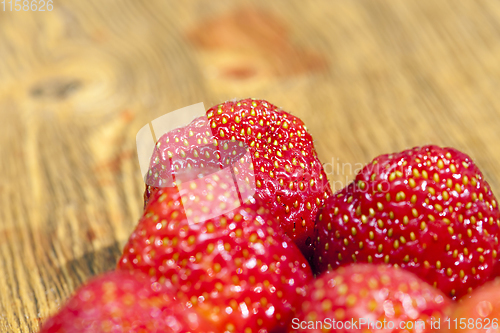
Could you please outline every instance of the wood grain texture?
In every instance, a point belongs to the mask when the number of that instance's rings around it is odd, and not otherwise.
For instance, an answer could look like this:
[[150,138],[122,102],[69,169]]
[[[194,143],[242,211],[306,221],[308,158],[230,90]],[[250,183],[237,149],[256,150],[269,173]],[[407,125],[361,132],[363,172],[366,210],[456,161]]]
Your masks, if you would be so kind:
[[470,154],[482,168],[495,193],[500,194],[500,2],[493,0],[437,1],[433,0],[387,1],[236,1],[90,0],[82,1],[56,0],[52,12],[0,12],[0,332],[36,332],[40,324],[62,304],[69,294],[89,277],[113,268],[123,246],[141,213],[142,184],[135,149],[135,134],[150,120],[187,105],[204,102],[207,107],[232,98],[262,97],[304,119],[312,134],[333,185],[337,190],[351,179],[354,171],[377,155],[429,143],[453,146]]

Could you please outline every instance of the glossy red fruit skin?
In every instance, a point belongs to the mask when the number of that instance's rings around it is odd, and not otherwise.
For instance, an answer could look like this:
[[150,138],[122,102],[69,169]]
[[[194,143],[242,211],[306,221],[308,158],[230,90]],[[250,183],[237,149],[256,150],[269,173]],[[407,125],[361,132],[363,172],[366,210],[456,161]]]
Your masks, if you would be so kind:
[[63,308],[43,325],[40,333],[94,333],[98,332],[157,333],[177,333],[214,332],[195,311],[186,308],[176,301],[171,291],[157,283],[152,283],[147,276],[139,272],[133,274],[117,271],[119,272],[110,272],[92,279],[76,291],[75,295],[71,297]]
[[500,325],[500,278],[497,278],[486,283],[472,292],[469,297],[464,297],[454,308],[450,316],[450,321],[443,324],[442,332],[464,332],[468,333],[491,332],[497,332]]
[[[249,329],[253,332],[278,332],[285,328],[305,292],[303,287],[312,280],[312,273],[307,262],[296,246],[281,230],[274,216],[256,199],[222,216],[199,223],[188,223],[182,209],[181,193],[171,188],[163,188],[154,193],[136,229],[133,233],[118,264],[118,269],[144,272],[162,284],[178,289],[177,297],[191,306],[209,320],[222,332],[244,332]],[[213,189],[215,198],[219,196],[217,190]]]
[[318,217],[314,266],[320,273],[347,263],[358,262],[389,263],[409,270],[456,300],[496,275],[499,268],[497,254],[499,250],[500,216],[496,200],[481,172],[468,156],[452,148],[440,148],[436,146],[424,146],[394,154],[379,156],[358,174],[354,182],[333,196]]
[[[410,272],[385,265],[361,264],[352,264],[324,274],[313,281],[308,289],[308,295],[304,300],[297,318],[291,322],[288,332],[293,333],[307,332],[312,333],[335,332],[367,332],[368,328],[372,332],[405,332],[399,325],[408,325],[409,320],[414,324],[418,321],[423,321],[425,326],[413,331],[418,332],[430,332],[436,330],[431,328],[431,321],[440,320],[441,324],[446,320],[452,302],[439,291],[426,283]],[[377,321],[386,322],[382,329],[368,327],[368,322],[372,322],[376,325]],[[341,321],[343,326],[334,326],[331,330],[325,325],[332,325],[332,320]],[[351,325],[353,321],[358,326],[348,329],[344,329],[347,322]],[[360,318],[364,318],[364,323],[360,322]],[[323,322],[321,327],[317,322]]]
[[[320,207],[324,205],[324,200],[332,194],[331,189],[322,165],[317,156],[311,136],[301,120],[264,100],[244,99],[237,101],[230,101],[214,106],[206,112],[213,135],[216,140],[234,140],[243,142],[247,145],[253,160],[257,195],[278,219],[283,230],[296,244],[308,259],[312,254],[312,240],[314,232],[314,223]],[[171,165],[168,160],[168,151],[173,152],[186,148],[181,146],[186,139],[189,143],[189,147],[193,147],[193,139],[205,139],[202,133],[189,137],[189,125],[177,141],[164,142],[166,137],[174,134],[166,134],[158,140],[162,144],[157,149],[152,161],[159,155],[160,164]],[[155,188],[151,186],[147,186],[144,196],[146,203]],[[193,123],[200,122],[200,118]]]

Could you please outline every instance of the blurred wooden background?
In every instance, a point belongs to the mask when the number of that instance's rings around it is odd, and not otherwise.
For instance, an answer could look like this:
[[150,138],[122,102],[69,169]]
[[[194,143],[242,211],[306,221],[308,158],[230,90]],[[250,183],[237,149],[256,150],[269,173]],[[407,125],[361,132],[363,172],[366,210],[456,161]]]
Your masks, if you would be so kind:
[[154,118],[187,105],[202,102],[208,107],[231,98],[262,97],[304,119],[314,137],[319,154],[337,191],[351,179],[354,170],[377,155],[427,143],[454,146],[470,154],[482,168],[494,191],[500,196],[500,2],[475,0],[343,1],[219,1],[55,0],[53,12],[0,12],[0,332],[36,332],[40,323],[57,310],[70,293],[90,276],[112,269],[141,212],[143,187],[135,150],[135,135],[141,127]]

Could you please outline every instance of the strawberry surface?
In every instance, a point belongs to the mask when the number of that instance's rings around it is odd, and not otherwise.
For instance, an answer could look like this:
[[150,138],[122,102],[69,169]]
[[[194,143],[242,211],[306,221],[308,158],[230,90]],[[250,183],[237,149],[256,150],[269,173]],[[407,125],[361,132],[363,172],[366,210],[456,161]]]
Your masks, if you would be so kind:
[[[224,160],[224,155],[226,143],[243,143],[249,154],[244,156],[251,159],[252,168],[238,168],[247,172],[240,175],[242,180],[250,181],[258,196],[277,218],[286,234],[291,237],[308,259],[312,254],[312,239],[314,231],[314,222],[319,209],[324,203],[324,199],[331,195],[331,189],[314,147],[312,138],[301,120],[264,100],[245,99],[238,101],[229,101],[210,108],[206,114],[208,119],[198,118],[185,128],[169,132],[160,137],[151,161],[150,173],[144,197],[146,203],[152,192],[163,184],[168,184],[172,182],[171,172],[175,175],[176,171],[188,166],[209,168]],[[213,159],[214,154],[213,141],[217,146],[217,157]],[[228,163],[221,163],[218,167],[224,167]]]
[[424,282],[412,273],[385,265],[363,264],[352,264],[324,274],[315,280],[308,289],[308,295],[302,303],[301,310],[296,318],[292,321],[288,332],[308,332],[313,333],[338,332],[432,332],[431,322],[439,320],[446,320],[448,309],[451,301],[438,290]]
[[138,272],[134,274],[116,271],[105,274],[90,281],[76,292],[59,312],[45,323],[41,329],[41,333],[96,333],[100,332],[129,333],[189,333],[214,332],[194,310],[186,308],[175,300],[172,291],[156,282],[151,283],[147,276]]
[[177,297],[195,309],[214,324],[220,332],[277,332],[285,326],[304,293],[304,287],[312,278],[312,273],[306,260],[294,243],[282,232],[276,219],[268,207],[257,197],[229,212],[214,218],[206,219],[197,217],[238,200],[228,189],[232,180],[230,175],[219,172],[194,181],[180,184],[177,188],[162,188],[154,192],[138,225],[131,237],[118,264],[119,269],[145,272],[161,284],[177,289]]
[[458,303],[455,307],[448,322],[445,322],[442,328],[444,332],[465,332],[469,333],[490,332],[499,332],[500,310],[500,278],[496,279],[487,283],[473,291],[469,298],[464,298],[462,302]]
[[498,242],[500,217],[496,199],[481,172],[468,156],[454,149],[434,146],[424,146],[394,154],[378,156],[357,175],[354,182],[330,198],[318,219],[314,264],[319,273],[352,262],[389,263],[407,269],[453,298],[458,298],[490,279],[497,274],[499,266],[497,255],[499,250]]

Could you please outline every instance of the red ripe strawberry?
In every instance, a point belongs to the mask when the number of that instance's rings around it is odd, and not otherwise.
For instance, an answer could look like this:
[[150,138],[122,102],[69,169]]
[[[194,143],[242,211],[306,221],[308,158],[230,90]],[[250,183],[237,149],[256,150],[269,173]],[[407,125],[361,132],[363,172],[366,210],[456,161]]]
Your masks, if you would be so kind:
[[428,332],[433,331],[431,323],[439,320],[443,324],[451,301],[438,290],[427,284],[411,273],[388,266],[364,264],[356,264],[348,266],[341,267],[335,271],[325,273],[313,282],[309,289],[308,296],[302,303],[302,310],[297,317],[292,320],[289,332],[308,332],[312,333],[331,332],[397,332],[401,331]]
[[[198,168],[204,162],[206,168],[207,162],[201,158],[210,159],[212,148],[207,147],[209,155],[200,150],[199,146],[211,144],[213,140],[219,143],[218,148],[223,152],[221,141],[232,142],[241,142],[245,144],[253,163],[255,175],[241,175],[242,179],[253,178],[258,196],[278,219],[282,227],[308,258],[312,253],[312,239],[314,231],[314,221],[319,209],[324,203],[324,199],[331,195],[331,190],[322,166],[316,154],[312,138],[301,120],[264,100],[245,99],[238,101],[229,101],[213,107],[207,111],[208,124],[200,117],[184,129],[167,133],[159,139],[151,164],[152,174],[169,181],[168,175],[162,177],[161,169],[175,172],[176,168],[180,169],[188,164]],[[154,189],[156,180],[152,180],[146,190],[145,195],[146,202]],[[215,166],[218,162],[214,161],[207,163]],[[207,132],[206,128],[211,129],[211,133]]]
[[450,320],[442,325],[443,331],[454,332],[482,333],[487,332],[498,332],[500,317],[500,278],[487,283],[473,291],[470,298],[464,298],[462,302],[458,303],[451,315]]
[[194,310],[188,309],[175,301],[170,290],[156,282],[151,283],[148,277],[140,273],[132,274],[125,272],[111,272],[95,278],[79,289],[76,293],[58,313],[43,325],[41,333],[94,333],[99,332],[134,333],[164,333],[213,332]]
[[321,272],[349,262],[391,263],[409,270],[453,298],[457,299],[494,276],[499,267],[497,256],[500,218],[497,202],[481,172],[468,156],[452,148],[440,148],[436,146],[425,146],[393,154],[379,156],[359,173],[353,183],[332,197],[319,217],[316,243],[315,266]]
[[179,192],[176,188],[163,188],[154,192],[141,220],[131,237],[118,264],[118,268],[124,270],[138,270],[148,273],[154,280],[178,289],[177,297],[196,309],[214,324],[220,332],[268,332],[284,327],[293,314],[293,310],[305,293],[303,288],[313,277],[306,260],[291,240],[283,234],[274,216],[261,203],[260,199],[252,199],[245,204],[221,216],[206,220],[196,215],[220,209],[238,199],[232,196],[226,185],[231,179],[225,179],[218,173],[189,183],[186,187],[181,184]]

